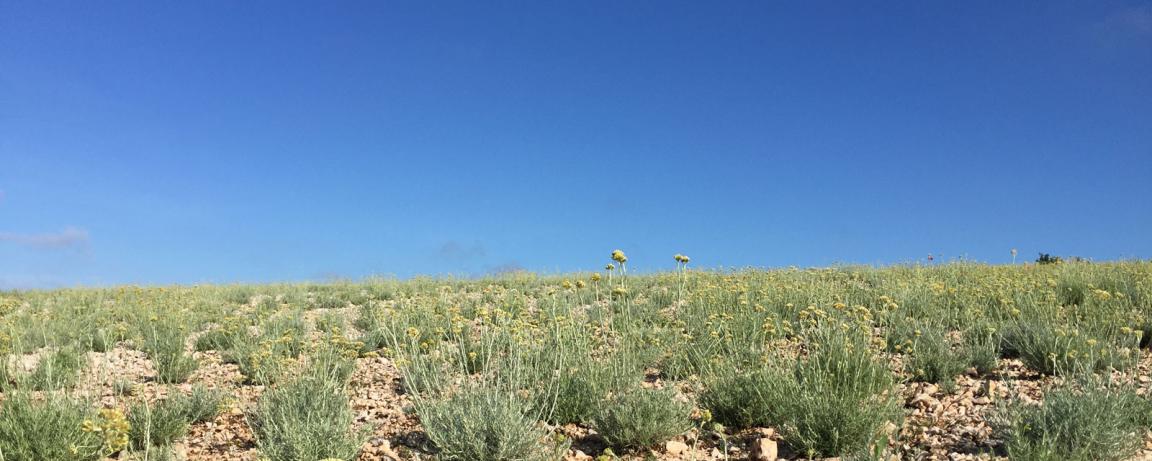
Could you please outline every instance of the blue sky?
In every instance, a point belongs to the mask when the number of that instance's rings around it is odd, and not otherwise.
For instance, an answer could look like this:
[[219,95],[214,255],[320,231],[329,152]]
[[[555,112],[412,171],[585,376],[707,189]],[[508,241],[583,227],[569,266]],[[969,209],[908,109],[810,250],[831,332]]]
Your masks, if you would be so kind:
[[906,263],[932,254],[1006,263],[1014,246],[1025,260],[1040,252],[1105,259],[1152,258],[1152,1],[956,2],[517,2],[42,2],[0,1],[0,288],[86,285],[250,282],[416,274],[478,275],[513,268],[550,272],[598,269],[614,247],[626,250],[636,270],[670,269],[673,253],[686,253],[701,267]]

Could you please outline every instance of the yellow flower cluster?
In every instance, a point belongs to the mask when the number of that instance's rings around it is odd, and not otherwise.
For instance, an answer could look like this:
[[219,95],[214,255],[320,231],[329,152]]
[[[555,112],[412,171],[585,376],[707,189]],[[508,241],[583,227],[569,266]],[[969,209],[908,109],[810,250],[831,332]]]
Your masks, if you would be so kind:
[[0,318],[15,311],[18,306],[20,305],[20,301],[16,298],[0,297]]
[[85,420],[82,424],[82,431],[90,433],[99,433],[103,435],[103,453],[110,454],[126,449],[129,441],[128,436],[130,426],[123,413],[116,409],[101,409],[96,420]]
[[365,343],[361,341],[354,341],[345,336],[339,327],[334,327],[328,340],[328,345],[338,351],[342,357],[353,359],[359,356],[359,351],[364,347]]

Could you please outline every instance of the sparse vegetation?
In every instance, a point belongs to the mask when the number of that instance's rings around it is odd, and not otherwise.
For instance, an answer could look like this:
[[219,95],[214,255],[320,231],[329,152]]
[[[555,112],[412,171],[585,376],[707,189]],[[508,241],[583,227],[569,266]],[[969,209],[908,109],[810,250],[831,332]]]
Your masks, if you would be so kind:
[[675,398],[675,393],[667,390],[655,390],[634,388],[610,399],[593,419],[592,427],[605,437],[612,446],[623,449],[632,448],[650,448],[687,431],[692,425],[689,417],[693,407]]
[[140,402],[132,405],[128,411],[127,418],[131,428],[130,435],[130,446],[136,450],[144,450],[153,447],[164,447],[170,445],[175,439],[184,435],[190,422],[185,414],[183,402],[174,398],[156,402]]
[[23,385],[30,389],[39,391],[69,388],[76,382],[79,373],[84,364],[83,355],[73,348],[65,347],[52,351],[46,352],[40,359],[34,370],[30,374],[23,378]]
[[[0,460],[98,459],[107,455],[154,459],[175,456],[172,444],[204,424],[248,425],[261,459],[354,459],[377,445],[365,443],[383,411],[365,403],[383,392],[407,412],[402,459],[471,460],[554,460],[581,450],[593,458],[635,460],[678,446],[704,458],[756,440],[748,435],[771,430],[783,457],[942,456],[952,450],[1007,451],[1013,459],[1093,459],[1091,453],[1133,453],[1148,426],[1147,399],[1117,385],[1058,384],[1107,377],[1144,386],[1152,311],[1152,262],[1090,263],[1068,259],[1060,263],[993,266],[966,263],[824,269],[722,272],[687,270],[687,257],[677,255],[676,272],[636,275],[624,252],[615,252],[604,271],[547,278],[525,273],[478,280],[372,280],[361,283],[53,290],[0,294]],[[975,446],[931,446],[931,431],[921,430],[959,401],[970,422],[993,418],[998,430],[991,435],[965,434]],[[142,362],[141,374],[124,373],[119,367],[131,360]],[[993,385],[1036,374],[1021,386]],[[76,399],[94,394],[106,399],[102,404]],[[227,397],[232,413],[218,419]],[[933,404],[909,403],[914,396]]]
[[1152,401],[1139,395],[1129,386],[1103,382],[1096,378],[1080,379],[1077,386],[1065,385],[1049,391],[1045,396],[1043,405],[1013,402],[1001,408],[994,421],[1004,440],[1009,458],[1026,460],[1117,461],[1129,459],[1141,448],[1143,435],[1152,425]]
[[195,371],[198,366],[197,362],[185,352],[185,339],[187,335],[182,331],[182,327],[177,325],[156,325],[144,331],[143,348],[149,355],[156,371],[156,379],[162,383],[177,383],[184,382]]
[[272,461],[315,460],[331,459],[352,460],[358,453],[365,437],[351,428],[353,417],[345,391],[340,384],[326,379],[308,376],[286,382],[268,391],[261,399],[258,406],[250,417],[250,423],[263,454]]
[[441,460],[448,461],[500,461],[504,460],[549,461],[560,459],[562,451],[548,443],[548,431],[540,425],[530,406],[521,396],[495,387],[478,385],[467,387],[450,395],[417,401],[417,413]]
[[157,402],[138,402],[131,405],[127,417],[130,427],[130,446],[137,450],[163,449],[185,434],[190,424],[211,420],[220,410],[224,396],[221,392],[195,385],[189,395],[178,394]]
[[6,394],[4,402],[0,402],[0,460],[10,461],[76,461],[99,460],[124,448],[127,444],[127,434],[128,426],[119,412],[112,410],[97,412],[87,402],[74,400],[57,394],[51,394],[40,400],[24,390]]
[[760,392],[769,413],[768,421],[774,426],[780,427],[785,440],[798,451],[810,457],[860,454],[870,449],[886,424],[901,420],[900,406],[892,374],[878,361],[861,336],[845,329],[841,331],[821,328],[814,333],[814,349],[808,357],[798,360],[792,367],[771,377]]

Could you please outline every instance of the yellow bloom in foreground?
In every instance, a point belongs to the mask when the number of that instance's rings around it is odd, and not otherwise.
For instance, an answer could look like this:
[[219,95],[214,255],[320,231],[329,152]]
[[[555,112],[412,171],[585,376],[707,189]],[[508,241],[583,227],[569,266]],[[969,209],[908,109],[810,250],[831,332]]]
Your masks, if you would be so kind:
[[611,255],[611,259],[622,264],[626,263],[627,258],[622,250],[617,249],[612,251]]

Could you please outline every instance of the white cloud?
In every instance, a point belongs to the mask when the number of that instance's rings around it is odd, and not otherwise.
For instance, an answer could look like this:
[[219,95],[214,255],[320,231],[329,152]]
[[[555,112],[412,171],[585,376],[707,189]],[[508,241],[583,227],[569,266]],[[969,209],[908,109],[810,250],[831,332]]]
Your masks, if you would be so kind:
[[86,249],[90,240],[88,231],[80,228],[68,227],[58,232],[26,234],[7,232],[0,232],[0,244],[5,242],[38,249]]

